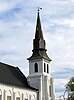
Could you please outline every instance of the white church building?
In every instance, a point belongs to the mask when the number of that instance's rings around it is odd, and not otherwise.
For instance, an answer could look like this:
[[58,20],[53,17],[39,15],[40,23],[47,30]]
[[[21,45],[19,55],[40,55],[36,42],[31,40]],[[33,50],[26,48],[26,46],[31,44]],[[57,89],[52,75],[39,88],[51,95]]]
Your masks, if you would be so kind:
[[35,39],[33,41],[33,45],[32,56],[28,58],[29,64],[29,74],[27,78],[25,76],[18,67],[16,67],[0,62],[0,100],[55,100],[54,90],[53,85],[53,79],[51,75],[50,68],[50,64],[51,60],[48,56],[46,52],[47,51],[46,48],[46,43],[44,39],[43,34],[41,27],[41,23],[39,14],[39,10],[37,16],[36,30],[35,35]]

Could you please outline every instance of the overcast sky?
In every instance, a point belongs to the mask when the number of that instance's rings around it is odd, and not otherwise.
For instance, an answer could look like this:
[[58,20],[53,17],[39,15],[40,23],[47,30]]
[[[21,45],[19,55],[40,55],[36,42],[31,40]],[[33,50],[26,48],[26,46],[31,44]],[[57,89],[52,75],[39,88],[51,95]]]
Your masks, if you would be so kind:
[[35,35],[35,31],[37,12],[37,6],[42,7],[42,10],[40,11],[40,15],[42,27],[44,38],[46,40],[46,44],[47,52],[49,56],[52,60],[51,67],[51,73],[54,78],[55,83],[55,87],[56,95],[58,96],[63,94],[65,87],[65,85],[72,76],[74,76],[74,0],[0,0],[0,61],[14,66],[18,66],[23,72],[27,77],[28,73],[28,69],[29,67],[28,63],[27,58],[31,56],[33,47],[33,40]]

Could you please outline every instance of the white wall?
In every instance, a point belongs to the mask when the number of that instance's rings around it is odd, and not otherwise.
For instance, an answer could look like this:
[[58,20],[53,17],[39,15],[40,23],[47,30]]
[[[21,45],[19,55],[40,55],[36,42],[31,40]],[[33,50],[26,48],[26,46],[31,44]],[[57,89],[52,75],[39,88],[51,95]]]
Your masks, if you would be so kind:
[[21,88],[16,86],[9,86],[4,84],[0,84],[0,95],[2,96],[2,100],[7,100],[7,96],[11,96],[11,100],[16,100],[16,97],[19,97],[20,99],[21,100],[26,100],[24,99],[33,100],[37,100],[37,91],[31,90],[25,88]]

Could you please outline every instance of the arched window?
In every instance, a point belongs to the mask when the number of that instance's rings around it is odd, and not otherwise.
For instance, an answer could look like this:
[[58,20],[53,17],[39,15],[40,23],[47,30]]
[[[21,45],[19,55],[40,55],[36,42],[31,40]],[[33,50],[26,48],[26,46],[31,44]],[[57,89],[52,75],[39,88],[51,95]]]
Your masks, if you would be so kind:
[[8,92],[7,99],[7,100],[11,100],[11,96],[12,94],[10,89],[9,91],[6,92]]
[[35,68],[35,72],[38,72],[38,64],[36,62],[34,68]]
[[28,100],[28,93],[26,93],[25,96],[24,100]]
[[49,67],[47,63],[47,73],[49,73]]
[[16,95],[16,100],[20,100],[20,97],[21,95],[19,91],[16,93],[17,97]]
[[46,64],[44,62],[44,72],[46,72]]

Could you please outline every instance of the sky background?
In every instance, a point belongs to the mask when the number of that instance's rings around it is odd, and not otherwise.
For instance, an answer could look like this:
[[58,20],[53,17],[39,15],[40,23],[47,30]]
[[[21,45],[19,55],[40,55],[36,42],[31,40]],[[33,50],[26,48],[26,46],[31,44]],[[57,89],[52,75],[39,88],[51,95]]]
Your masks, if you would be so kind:
[[58,96],[62,95],[65,89],[65,85],[72,76],[74,76],[74,0],[0,0],[0,61],[7,64],[15,66],[20,68],[27,77],[28,73],[29,67],[27,59],[28,58],[31,56],[33,47],[33,41],[35,34],[35,30],[37,14],[37,6],[42,7],[42,10],[40,11],[40,15],[42,27],[44,38],[46,40],[46,44],[47,52],[49,56],[52,60],[51,65],[51,73],[54,79],[55,85],[56,96],[58,97]]

